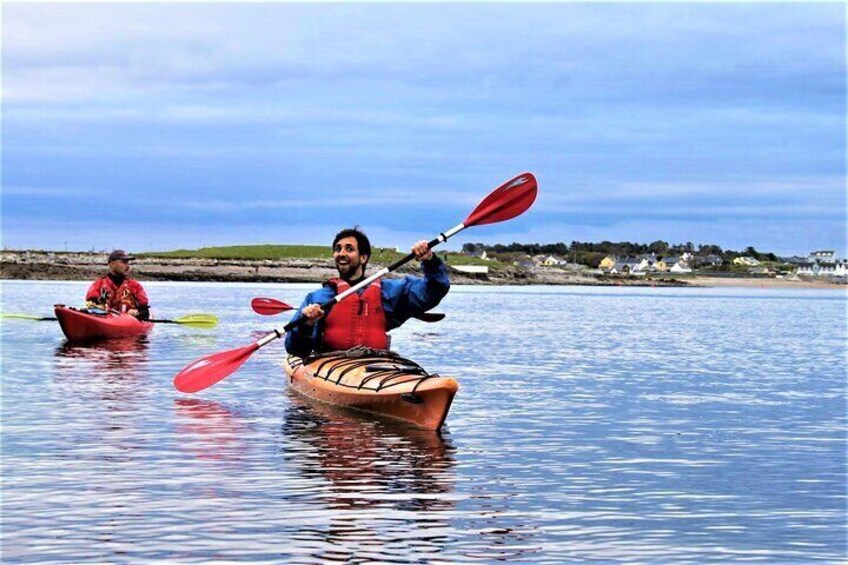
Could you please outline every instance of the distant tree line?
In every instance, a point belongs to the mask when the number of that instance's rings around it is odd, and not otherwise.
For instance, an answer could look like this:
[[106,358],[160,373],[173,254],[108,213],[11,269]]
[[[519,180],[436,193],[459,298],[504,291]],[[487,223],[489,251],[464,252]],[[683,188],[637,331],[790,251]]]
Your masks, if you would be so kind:
[[558,255],[574,262],[596,267],[605,256],[634,257],[644,254],[654,253],[661,258],[689,253],[696,256],[714,255],[722,259],[725,264],[731,263],[736,257],[743,256],[751,257],[760,261],[770,261],[777,262],[781,259],[772,252],[761,252],[750,246],[741,251],[723,250],[720,246],[709,244],[701,244],[696,246],[691,242],[672,244],[659,240],[649,244],[628,242],[617,242],[603,241],[598,243],[573,241],[568,245],[563,242],[548,244],[531,243],[527,244],[514,242],[508,245],[500,244],[488,245],[480,243],[465,243],[462,248],[463,253],[473,254],[485,251],[489,254],[514,256],[519,255]]

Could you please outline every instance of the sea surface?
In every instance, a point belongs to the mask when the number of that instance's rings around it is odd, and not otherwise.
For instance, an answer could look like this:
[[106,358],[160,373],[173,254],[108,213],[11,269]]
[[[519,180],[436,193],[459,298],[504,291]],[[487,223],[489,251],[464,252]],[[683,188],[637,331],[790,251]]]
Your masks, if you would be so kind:
[[[437,324],[412,321],[393,333],[393,348],[432,371],[457,378],[461,386],[441,435],[306,401],[287,389],[279,364],[285,353],[280,340],[260,349],[239,371],[199,394],[185,396],[171,386],[174,374],[202,355],[246,345],[287,321],[287,316],[261,317],[249,309],[252,297],[274,297],[297,306],[314,284],[146,283],[156,318],[176,318],[194,310],[218,315],[220,326],[207,331],[176,325],[157,325],[148,338],[84,347],[66,345],[55,321],[2,320],[2,556],[2,563],[286,562],[295,563],[624,563],[845,563],[846,544],[846,291],[828,290],[535,287],[455,287],[437,309],[448,316]],[[54,302],[80,306],[86,282],[2,282],[2,311],[51,316]]]

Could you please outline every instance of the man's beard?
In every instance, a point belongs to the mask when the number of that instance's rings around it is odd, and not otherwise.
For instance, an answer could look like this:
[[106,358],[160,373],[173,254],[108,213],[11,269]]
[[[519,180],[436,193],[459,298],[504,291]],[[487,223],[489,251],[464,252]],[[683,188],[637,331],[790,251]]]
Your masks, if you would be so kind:
[[[353,263],[348,263],[346,266],[347,269],[344,273],[342,270],[342,266],[336,261],[336,267],[340,278],[348,282],[352,280],[359,267],[360,266],[354,266]],[[364,274],[365,264],[360,262],[361,267],[362,265],[361,274],[356,278],[361,278]]]

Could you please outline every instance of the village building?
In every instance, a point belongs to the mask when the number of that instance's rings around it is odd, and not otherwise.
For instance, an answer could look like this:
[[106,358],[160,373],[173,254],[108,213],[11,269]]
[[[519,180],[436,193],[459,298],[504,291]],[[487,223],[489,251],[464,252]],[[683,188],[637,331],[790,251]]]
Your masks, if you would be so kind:
[[647,272],[653,272],[659,269],[655,266],[659,261],[659,259],[655,253],[651,253],[649,254],[643,254],[638,258],[639,262],[639,266],[640,270]]
[[811,252],[806,260],[797,263],[796,275],[836,277],[843,277],[848,276],[848,260],[844,259],[837,259],[834,251],[827,250]]
[[616,264],[617,258],[611,256],[607,256],[600,262],[599,267],[602,271],[607,271],[613,268]]
[[693,266],[698,267],[706,266],[707,267],[716,267],[720,266],[724,263],[722,259],[719,255],[713,254],[706,254],[704,255],[697,255],[693,257]]
[[753,257],[742,256],[736,257],[733,261],[733,265],[738,265],[752,267],[758,266],[761,263]]
[[522,260],[514,261],[513,264],[519,267],[527,269],[535,269],[537,266],[535,262],[529,259],[524,259]]
[[830,263],[835,263],[836,261],[835,252],[831,250],[821,250],[810,253],[808,260],[810,262],[817,262],[815,261]]
[[564,265],[566,262],[565,260],[558,258],[554,256],[548,256],[543,258],[540,264],[547,267]]
[[681,259],[679,259],[669,268],[669,272],[679,274],[688,274],[692,273],[692,269],[687,262]]
[[489,267],[487,266],[469,265],[450,265],[450,269],[460,274],[471,278],[488,279]]
[[640,269],[640,260],[629,258],[624,259],[618,259],[611,269],[605,271],[609,274],[618,275],[626,275],[643,276],[647,273]]

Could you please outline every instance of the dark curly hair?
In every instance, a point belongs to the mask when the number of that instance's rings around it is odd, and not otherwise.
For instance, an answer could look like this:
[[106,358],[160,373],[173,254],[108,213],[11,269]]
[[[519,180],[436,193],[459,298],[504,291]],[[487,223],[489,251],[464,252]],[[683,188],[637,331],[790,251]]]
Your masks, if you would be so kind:
[[369,240],[365,233],[360,230],[358,225],[357,227],[343,229],[335,235],[332,245],[332,249],[335,249],[336,244],[342,239],[349,237],[356,238],[358,250],[360,255],[367,255],[370,261],[371,251],[371,245]]

